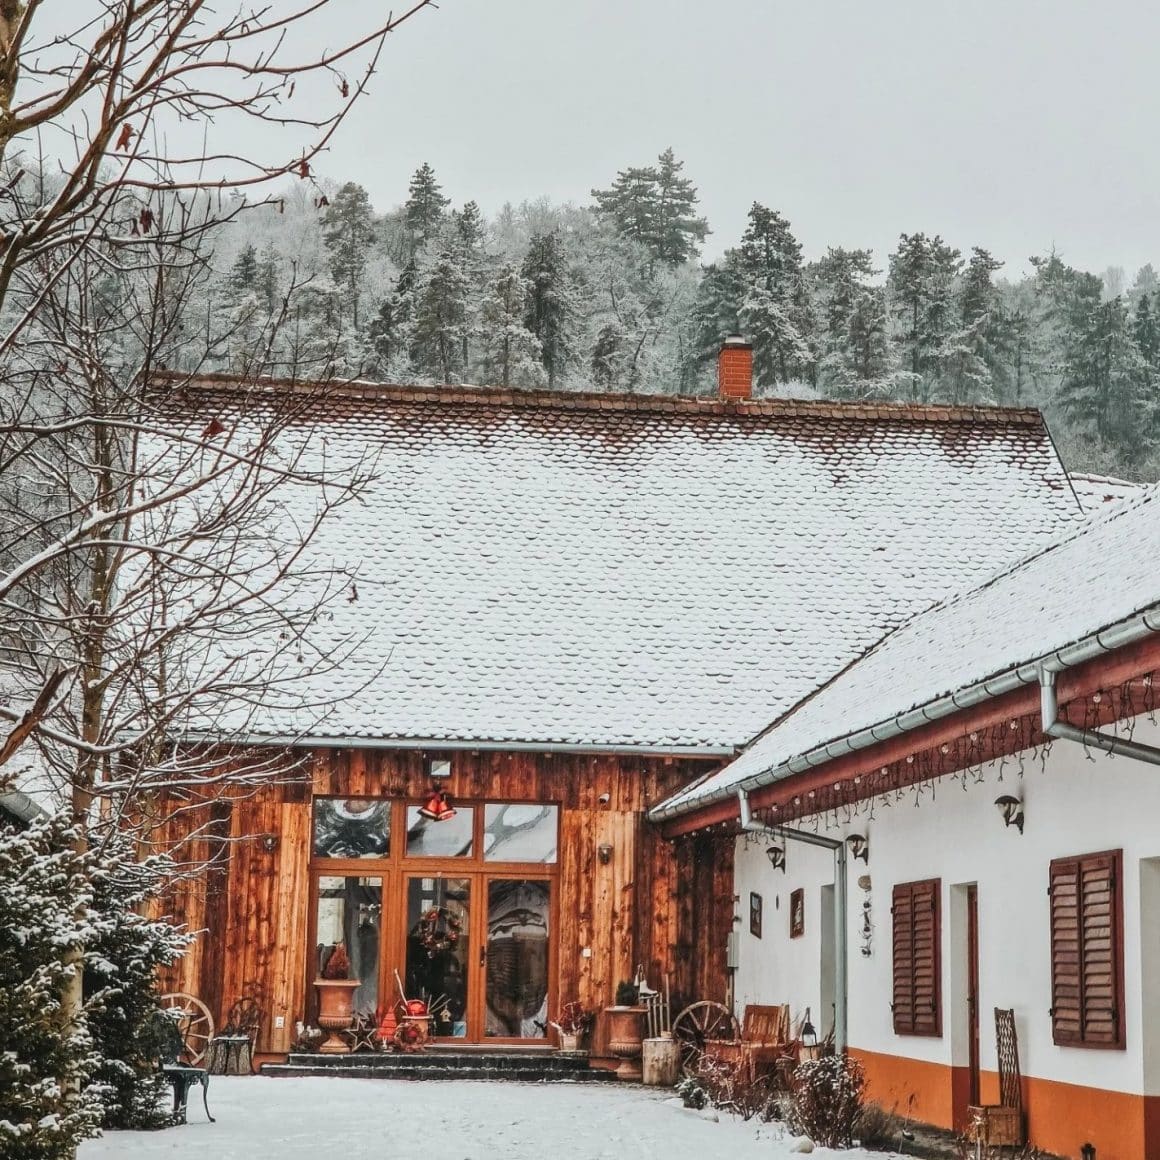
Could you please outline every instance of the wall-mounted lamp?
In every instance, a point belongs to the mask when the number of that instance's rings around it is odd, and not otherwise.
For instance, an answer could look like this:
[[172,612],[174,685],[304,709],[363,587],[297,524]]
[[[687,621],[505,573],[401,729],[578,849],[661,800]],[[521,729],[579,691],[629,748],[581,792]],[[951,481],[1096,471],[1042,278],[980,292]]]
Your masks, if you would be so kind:
[[610,803],[611,797],[610,793],[606,792],[600,794],[597,800],[599,805],[606,805]]
[[451,762],[449,758],[433,758],[428,760],[428,774],[431,779],[442,779],[451,777]]
[[995,799],[995,806],[999,808],[1006,827],[1016,826],[1021,834],[1023,833],[1025,816],[1023,801],[1011,795],[1002,795]]
[[1080,1147],[1082,1160],[1095,1160],[1096,1152],[1095,1146],[1089,1142],[1087,1142]]
[[786,851],[784,846],[772,845],[766,849],[766,855],[770,862],[771,866],[774,870],[780,870],[784,873],[786,870]]
[[861,860],[865,863],[868,863],[869,850],[869,843],[867,835],[854,833],[847,836],[846,841],[848,847],[852,858],[856,860]]
[[259,844],[262,850],[267,853],[273,853],[278,849],[279,843],[279,837],[275,834],[264,834],[259,839]]
[[612,857],[613,849],[611,844],[603,843],[597,846],[598,857],[601,864],[606,865],[610,863]]
[[801,1028],[799,1038],[800,1042],[799,1057],[801,1061],[816,1061],[820,1056],[820,1047],[816,1030],[811,1020],[810,1010],[807,1006],[804,1020]]

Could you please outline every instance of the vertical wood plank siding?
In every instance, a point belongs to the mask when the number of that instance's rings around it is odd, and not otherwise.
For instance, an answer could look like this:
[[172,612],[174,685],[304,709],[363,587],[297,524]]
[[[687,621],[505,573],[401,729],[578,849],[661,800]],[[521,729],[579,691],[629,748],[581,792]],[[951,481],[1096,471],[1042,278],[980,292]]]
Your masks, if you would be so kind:
[[[650,806],[707,770],[702,762],[609,756],[482,752],[454,754],[446,787],[455,800],[556,802],[561,806],[557,913],[557,997],[595,1007],[612,1003],[617,983],[642,966],[654,987],[669,973],[675,1003],[725,996],[725,947],[732,920],[732,838],[689,837],[669,843],[643,817]],[[267,1015],[257,1047],[264,1052],[286,1052],[306,1004],[312,794],[419,799],[428,787],[423,754],[417,751],[325,750],[313,752],[302,780],[233,792],[231,798],[187,809],[156,832],[155,843],[169,847],[188,839],[191,861],[217,849],[216,865],[180,883],[166,901],[165,912],[199,933],[195,948],[162,980],[165,988],[198,994],[221,1022],[230,1005],[248,988],[260,990]],[[612,846],[611,862],[602,865],[596,852],[603,843]],[[263,849],[262,837],[276,838],[274,850]],[[276,1015],[286,1020],[283,1028],[273,1028]]]

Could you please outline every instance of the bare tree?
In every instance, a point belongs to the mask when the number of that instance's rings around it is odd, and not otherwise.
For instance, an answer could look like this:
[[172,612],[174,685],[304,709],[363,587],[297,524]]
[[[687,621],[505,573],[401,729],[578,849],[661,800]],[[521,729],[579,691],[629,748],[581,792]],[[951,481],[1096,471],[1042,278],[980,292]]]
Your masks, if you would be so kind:
[[[366,18],[366,4],[351,5],[365,27],[331,50],[339,0],[298,0],[219,13],[203,0],[96,0],[67,6],[0,0],[0,695],[0,791],[30,754],[48,767],[88,848],[113,826],[144,814],[148,803],[180,793],[203,799],[288,773],[279,756],[180,742],[193,723],[219,725],[224,741],[272,708],[321,713],[302,693],[304,672],[339,663],[353,643],[314,639],[327,601],[348,598],[355,579],[309,563],[308,547],[319,524],[359,492],[374,464],[319,456],[310,423],[329,387],[265,379],[294,286],[258,333],[247,332],[244,374],[229,384],[206,387],[200,374],[239,319],[193,331],[189,308],[211,275],[215,230],[254,205],[277,202],[286,181],[313,182],[315,163],[372,76],[391,31],[432,1],[419,0],[398,16]],[[65,997],[66,1010],[82,1010],[79,968]]]

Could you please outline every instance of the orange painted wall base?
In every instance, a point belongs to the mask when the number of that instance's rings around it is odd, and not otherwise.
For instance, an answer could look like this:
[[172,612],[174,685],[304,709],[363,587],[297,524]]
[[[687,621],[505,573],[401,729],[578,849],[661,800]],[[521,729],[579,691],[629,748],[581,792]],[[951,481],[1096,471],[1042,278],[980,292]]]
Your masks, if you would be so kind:
[[[1143,1096],[1024,1076],[1023,1091],[1029,1142],[1043,1151],[1078,1160],[1083,1143],[1094,1144],[1098,1160],[1160,1160],[1160,1096]],[[862,1063],[867,1077],[867,1098],[904,1117],[941,1128],[962,1130],[961,1113],[965,1069],[851,1048],[849,1053]],[[998,1101],[998,1075],[984,1071],[981,1076],[981,1100],[985,1103]]]

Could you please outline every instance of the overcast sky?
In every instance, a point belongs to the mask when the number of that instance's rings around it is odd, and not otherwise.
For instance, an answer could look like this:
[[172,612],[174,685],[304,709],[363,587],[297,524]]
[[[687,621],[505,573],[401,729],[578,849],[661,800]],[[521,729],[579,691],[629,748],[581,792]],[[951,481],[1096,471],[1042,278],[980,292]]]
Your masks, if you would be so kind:
[[785,212],[810,256],[833,244],[872,246],[881,260],[903,230],[939,232],[956,246],[986,245],[1015,270],[1054,244],[1071,263],[1095,270],[1160,261],[1160,66],[1160,8],[1143,0],[793,0],[444,0],[398,31],[367,97],[322,167],[334,177],[362,182],[380,211],[402,200],[410,172],[428,159],[456,204],[472,196],[488,211],[539,194],[582,202],[625,165],[646,163],[670,143],[698,186],[712,229],[707,254],[735,243],[754,198]]

